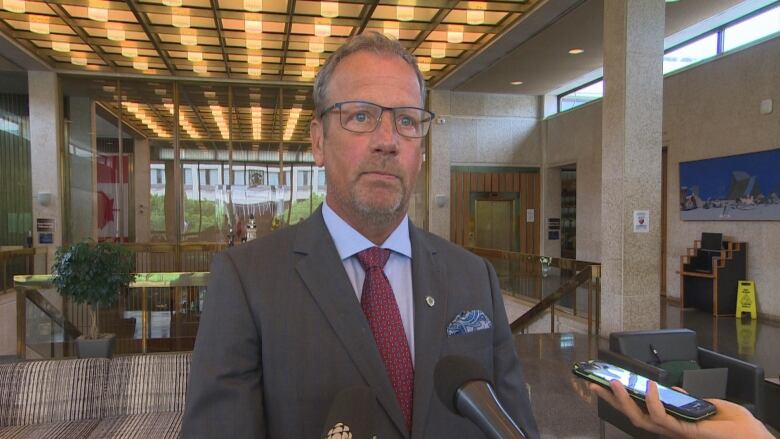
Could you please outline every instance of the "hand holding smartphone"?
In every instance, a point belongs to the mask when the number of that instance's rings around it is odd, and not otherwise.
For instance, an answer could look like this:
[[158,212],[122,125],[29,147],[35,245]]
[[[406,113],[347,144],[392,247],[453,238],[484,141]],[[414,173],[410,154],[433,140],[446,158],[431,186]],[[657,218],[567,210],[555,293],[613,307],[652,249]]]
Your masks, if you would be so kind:
[[[634,399],[644,403],[647,386],[649,380],[645,377],[605,362],[591,360],[591,361],[575,363],[573,367],[573,373],[578,376],[609,389],[611,381],[616,380],[620,382]],[[661,385],[657,385],[660,399],[667,413],[680,419],[688,421],[698,421],[717,413],[716,406],[707,401],[696,398]]]

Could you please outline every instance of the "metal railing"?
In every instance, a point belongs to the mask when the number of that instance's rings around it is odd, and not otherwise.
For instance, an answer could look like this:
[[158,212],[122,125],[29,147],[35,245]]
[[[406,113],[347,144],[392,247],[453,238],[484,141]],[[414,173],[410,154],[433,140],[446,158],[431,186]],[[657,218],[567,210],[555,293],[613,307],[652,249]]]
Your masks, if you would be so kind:
[[[205,272],[181,272],[177,273],[138,273],[128,289],[121,292],[118,302],[107,309],[99,309],[99,332],[116,333],[116,353],[145,353],[155,351],[189,350],[193,348],[209,273]],[[51,275],[19,275],[14,277],[17,309],[17,356],[22,359],[27,358],[29,347],[40,356],[63,357],[73,355],[72,343],[78,335],[87,331],[89,324],[85,306],[63,302],[60,307],[53,303],[63,299],[54,290]]]
[[140,273],[205,272],[209,270],[210,263],[215,254],[225,249],[227,244],[218,242],[189,242],[185,243],[132,243],[124,244],[135,256],[135,264],[134,271]]
[[544,316],[549,315],[551,333],[555,333],[556,313],[561,313],[576,321],[587,323],[587,334],[599,334],[600,324],[600,264],[569,259],[526,254],[493,249],[475,248],[466,248],[472,252],[489,260],[496,270],[502,291],[510,296],[518,298],[528,303],[530,308],[522,315],[511,323],[512,333],[521,333],[527,331],[530,325]]
[[42,255],[44,267],[48,270],[48,257],[47,248],[41,247],[26,248],[19,246],[0,246],[0,271],[2,275],[0,279],[0,293],[5,292],[9,287],[13,285],[13,276],[23,274],[33,274],[35,271],[36,257]]

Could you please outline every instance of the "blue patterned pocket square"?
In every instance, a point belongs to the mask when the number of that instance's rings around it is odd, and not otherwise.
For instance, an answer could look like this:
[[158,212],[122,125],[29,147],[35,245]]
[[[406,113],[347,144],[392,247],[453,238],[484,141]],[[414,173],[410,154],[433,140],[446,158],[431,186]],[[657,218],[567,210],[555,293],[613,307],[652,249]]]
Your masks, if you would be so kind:
[[492,328],[492,323],[485,313],[480,310],[470,310],[468,311],[464,311],[457,315],[449,325],[447,329],[448,336],[463,335],[482,330]]

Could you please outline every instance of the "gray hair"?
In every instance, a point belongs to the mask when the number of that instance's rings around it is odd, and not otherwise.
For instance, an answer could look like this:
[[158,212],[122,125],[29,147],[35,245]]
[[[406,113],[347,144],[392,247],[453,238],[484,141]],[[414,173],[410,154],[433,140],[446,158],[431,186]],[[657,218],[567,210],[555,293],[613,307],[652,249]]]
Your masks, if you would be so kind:
[[351,37],[328,58],[316,77],[313,90],[313,97],[315,112],[314,117],[319,118],[321,113],[326,109],[328,86],[335,68],[343,59],[352,54],[361,51],[368,51],[382,55],[398,56],[413,68],[420,86],[421,99],[424,100],[426,90],[425,79],[417,65],[415,57],[411,54],[397,41],[377,32],[369,31]]

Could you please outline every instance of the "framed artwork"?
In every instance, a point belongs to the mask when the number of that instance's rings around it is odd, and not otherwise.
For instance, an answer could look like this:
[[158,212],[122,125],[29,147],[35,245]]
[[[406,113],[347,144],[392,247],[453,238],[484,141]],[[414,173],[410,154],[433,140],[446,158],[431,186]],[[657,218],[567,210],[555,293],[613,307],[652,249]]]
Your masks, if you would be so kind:
[[724,220],[728,221],[753,220],[780,220],[780,149],[779,149],[679,163],[680,186],[680,211],[682,220]]

